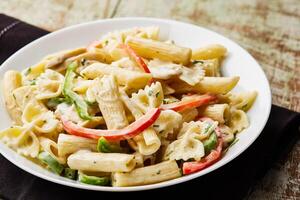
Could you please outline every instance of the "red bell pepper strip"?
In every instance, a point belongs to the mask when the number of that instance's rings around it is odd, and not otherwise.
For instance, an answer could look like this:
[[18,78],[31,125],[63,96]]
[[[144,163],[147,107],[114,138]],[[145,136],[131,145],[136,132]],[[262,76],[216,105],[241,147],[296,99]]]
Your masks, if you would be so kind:
[[145,71],[143,72],[150,73],[151,73],[147,65],[140,56],[137,55],[137,54],[129,45],[125,44],[121,44],[120,47],[125,50],[126,50],[126,51],[135,61],[139,66],[141,68]]
[[203,105],[205,105],[217,99],[215,95],[206,94],[204,95],[192,95],[194,96],[189,98],[189,99],[181,101],[168,104],[163,104],[161,107],[162,110],[173,110],[179,112],[190,108],[194,108],[199,107]]
[[129,139],[134,137],[139,134],[153,124],[160,114],[160,109],[158,108],[154,108],[149,111],[143,116],[125,128],[124,129],[116,130],[104,130],[85,128],[78,125],[69,120],[62,116],[61,118],[63,126],[66,132],[67,132],[73,135],[89,138],[96,139],[100,139],[98,138],[103,137],[109,141],[117,141]]
[[223,141],[221,137],[219,138],[218,139],[218,145],[216,149],[211,151],[207,156],[198,162],[197,161],[189,162],[184,162],[182,168],[184,176],[185,175],[197,172],[202,170],[210,166],[216,162],[221,158],[222,149]]

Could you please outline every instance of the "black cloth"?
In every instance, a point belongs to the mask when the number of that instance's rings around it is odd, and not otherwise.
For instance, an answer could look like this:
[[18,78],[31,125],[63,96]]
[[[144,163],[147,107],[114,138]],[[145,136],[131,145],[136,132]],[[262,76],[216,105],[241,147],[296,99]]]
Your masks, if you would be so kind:
[[[138,192],[139,194],[131,192],[126,193],[96,192],[72,188],[47,181],[34,176],[22,170],[15,166],[0,155],[0,197],[13,200],[20,199],[32,200],[47,199],[64,199],[82,199],[97,198],[101,199],[114,197],[127,198],[154,196],[159,198],[166,194],[171,195],[184,195],[188,197],[203,199],[241,199],[249,194],[256,183],[278,159],[285,157],[299,138],[300,114],[274,105],[273,104],[269,120],[263,131],[256,141],[244,152],[238,157],[226,165],[208,174],[188,182],[160,189]],[[0,14],[0,64],[13,53],[28,43],[35,39],[48,33],[48,32],[10,17]],[[8,26],[8,30],[2,31]]]

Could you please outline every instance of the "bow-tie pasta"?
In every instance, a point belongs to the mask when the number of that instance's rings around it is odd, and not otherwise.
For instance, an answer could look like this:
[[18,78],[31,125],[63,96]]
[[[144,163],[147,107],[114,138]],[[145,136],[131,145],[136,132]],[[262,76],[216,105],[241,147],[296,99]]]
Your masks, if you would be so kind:
[[49,134],[55,132],[58,126],[59,122],[52,111],[48,111],[41,103],[35,102],[30,102],[32,103],[28,103],[23,112],[22,119],[23,123],[26,124],[32,124],[34,127],[36,132],[39,133]]
[[36,98],[40,100],[43,99],[47,99],[55,97],[57,97],[61,94],[62,90],[62,85],[64,80],[64,76],[57,72],[53,70],[48,69],[38,77],[36,81],[36,85],[38,86],[38,90],[39,92],[36,97]]
[[132,94],[132,99],[136,104],[142,111],[144,113],[151,108],[155,108],[159,107],[162,103],[164,98],[162,87],[159,81],[154,83],[152,83],[151,86],[146,86],[145,89],[141,90],[140,90],[136,93]]
[[37,156],[39,152],[39,143],[38,139],[34,133],[32,131],[30,127],[24,127],[14,126],[16,127],[11,127],[7,129],[0,132],[0,140],[12,148],[17,151],[17,153],[21,154],[25,156],[29,156],[33,158],[37,157]]

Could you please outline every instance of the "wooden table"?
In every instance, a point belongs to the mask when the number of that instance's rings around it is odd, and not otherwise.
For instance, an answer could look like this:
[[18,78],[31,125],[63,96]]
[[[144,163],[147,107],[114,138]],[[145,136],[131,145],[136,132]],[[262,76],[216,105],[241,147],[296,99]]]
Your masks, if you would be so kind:
[[[189,22],[217,31],[238,43],[252,54],[262,66],[269,80],[272,90],[273,103],[300,112],[300,0],[294,0],[249,0],[245,1],[237,0],[144,0],[73,0],[37,0],[33,1],[17,0],[0,0],[0,12],[10,15],[42,28],[52,31],[71,25],[103,18],[134,16],[140,16],[166,18]],[[257,185],[247,199],[300,199],[300,140],[285,160],[278,162]]]

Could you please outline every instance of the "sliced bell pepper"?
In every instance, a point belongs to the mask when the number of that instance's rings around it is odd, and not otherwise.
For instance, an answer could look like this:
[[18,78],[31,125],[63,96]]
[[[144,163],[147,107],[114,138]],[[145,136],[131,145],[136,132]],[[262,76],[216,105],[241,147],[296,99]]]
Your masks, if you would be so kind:
[[173,110],[179,112],[187,109],[199,107],[203,105],[205,105],[217,99],[215,95],[208,94],[204,94],[206,95],[193,95],[193,96],[186,100],[181,101],[168,104],[163,104],[161,107],[162,110]]
[[78,114],[82,119],[89,120],[91,119],[91,117],[88,112],[88,107],[87,103],[83,100],[81,96],[80,96],[72,90],[73,85],[73,81],[76,74],[75,75],[75,70],[78,66],[78,62],[74,62],[68,65],[66,73],[65,78],[63,85],[63,90],[62,92],[64,96],[65,96],[67,100],[75,104],[75,107]]
[[48,153],[43,151],[44,152],[40,152],[38,156],[38,159],[42,162],[47,165],[47,169],[48,167],[49,169],[57,174],[61,174],[62,173],[64,169],[63,165],[62,165]]
[[213,132],[208,139],[207,139],[203,141],[203,144],[205,151],[206,156],[208,154],[216,147],[217,143],[217,136],[215,132]]
[[77,174],[77,170],[76,170],[69,168],[65,168],[63,172],[63,176],[70,179],[75,180],[76,180]]
[[218,145],[216,149],[211,151],[206,157],[199,161],[188,162],[184,162],[182,168],[184,176],[185,175],[197,172],[206,168],[210,166],[219,160],[221,157],[223,143],[222,138],[218,138]]
[[67,119],[63,116],[61,116],[61,120],[63,124],[64,129],[70,134],[88,138],[97,139],[101,138],[99,137],[104,137],[106,140],[111,141],[117,141],[129,139],[139,134],[153,124],[159,116],[161,112],[159,108],[153,108],[144,115],[128,126],[126,128],[118,130],[101,130],[85,128],[73,123],[73,122]]
[[100,137],[97,144],[97,148],[98,152],[107,153],[119,153],[123,152],[122,148],[118,145],[116,144],[112,144],[107,141],[104,137]]
[[145,71],[143,72],[150,73],[151,73],[148,67],[141,57],[136,54],[136,53],[129,45],[125,44],[121,44],[120,47],[125,50],[126,50],[126,51],[135,61],[139,66],[141,68]]
[[110,184],[110,179],[109,177],[105,177],[89,176],[82,173],[79,173],[78,180],[79,182],[87,184],[96,185],[105,186]]

